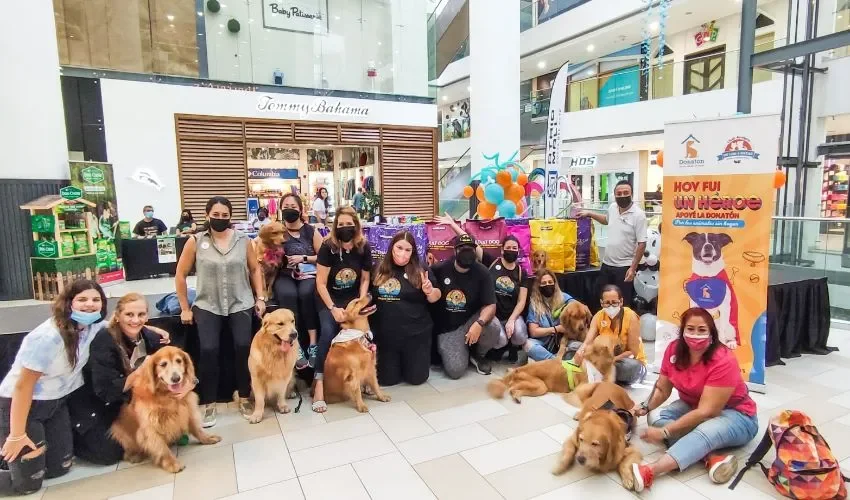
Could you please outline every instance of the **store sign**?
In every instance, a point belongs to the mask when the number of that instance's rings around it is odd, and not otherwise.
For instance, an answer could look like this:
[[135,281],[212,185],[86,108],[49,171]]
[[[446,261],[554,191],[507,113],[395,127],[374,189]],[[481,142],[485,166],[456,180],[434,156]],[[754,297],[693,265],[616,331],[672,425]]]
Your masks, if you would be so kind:
[[105,176],[104,172],[99,168],[93,166],[82,169],[81,174],[82,178],[86,183],[93,184],[99,184],[104,182]]
[[569,169],[591,169],[595,167],[598,163],[598,155],[581,155],[570,158]]
[[65,199],[70,201],[75,200],[82,198],[83,194],[82,190],[80,188],[73,186],[67,186],[60,189],[59,193],[61,197]]
[[324,116],[365,117],[369,116],[370,108],[362,105],[358,106],[345,105],[340,101],[330,101],[326,99],[319,98],[310,103],[289,102],[280,100],[273,96],[265,95],[258,98],[256,109],[261,112],[274,113],[298,114],[301,119],[312,118],[321,118]]
[[54,241],[37,241],[34,248],[36,257],[47,258],[54,258],[58,257],[58,244]]
[[263,19],[265,28],[316,34],[326,34],[328,30],[328,5],[327,0],[263,0]]
[[702,25],[700,31],[695,34],[694,37],[696,47],[700,47],[707,43],[712,43],[717,41],[719,29],[716,25],[716,21],[711,22]]
[[274,169],[264,168],[260,169],[256,168],[248,168],[248,179],[298,179],[298,169]]

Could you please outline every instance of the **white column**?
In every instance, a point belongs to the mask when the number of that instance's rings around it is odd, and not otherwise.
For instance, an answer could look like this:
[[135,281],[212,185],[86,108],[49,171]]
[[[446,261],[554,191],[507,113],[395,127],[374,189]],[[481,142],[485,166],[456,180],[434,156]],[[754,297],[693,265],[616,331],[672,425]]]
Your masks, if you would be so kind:
[[393,51],[391,68],[393,79],[392,93],[396,94],[416,96],[428,96],[428,46],[425,0],[391,0],[392,47]]
[[520,147],[519,86],[520,60],[519,5],[514,2],[495,2],[491,0],[469,0],[470,66],[470,81],[471,155],[473,176],[489,163],[483,156],[499,153],[502,161],[507,160]]
[[0,79],[0,150],[4,153],[0,165],[0,178],[37,179],[65,179],[69,178],[68,163],[68,151],[59,73],[59,60],[52,2],[45,0],[11,1],[7,6],[6,19],[10,20],[0,31],[0,66],[6,76]]

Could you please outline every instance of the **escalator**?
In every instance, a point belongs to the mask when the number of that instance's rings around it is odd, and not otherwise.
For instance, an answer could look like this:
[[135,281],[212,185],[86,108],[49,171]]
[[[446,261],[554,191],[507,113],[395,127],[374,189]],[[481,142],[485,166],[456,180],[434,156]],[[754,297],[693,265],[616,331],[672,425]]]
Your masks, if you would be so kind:
[[468,0],[440,0],[428,19],[429,57],[430,74],[428,78],[432,80],[438,78],[450,63],[469,54],[468,40],[469,36],[469,17]]
[[471,176],[471,162],[468,155],[470,149],[467,149],[462,156],[453,163],[451,167],[440,172],[439,185],[439,209],[441,214],[448,213],[453,217],[459,219],[467,215],[469,210],[469,202],[463,195],[464,187],[470,184]]

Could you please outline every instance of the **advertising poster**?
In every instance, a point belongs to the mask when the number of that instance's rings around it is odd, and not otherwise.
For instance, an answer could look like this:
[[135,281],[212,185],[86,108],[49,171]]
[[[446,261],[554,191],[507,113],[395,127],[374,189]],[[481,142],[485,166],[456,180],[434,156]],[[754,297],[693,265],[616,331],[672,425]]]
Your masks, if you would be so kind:
[[122,263],[118,257],[115,239],[119,232],[119,221],[117,211],[117,200],[112,165],[107,163],[89,162],[69,162],[71,185],[81,189],[83,198],[96,204],[94,208],[88,216],[92,218],[89,222],[95,247],[98,271],[97,280],[102,285],[113,284],[124,280]]
[[176,238],[172,236],[167,237],[157,237],[158,262],[161,264],[170,263],[177,263],[177,255]]
[[681,314],[691,307],[703,307],[712,314],[719,332],[720,341],[733,350],[738,360],[744,379],[752,384],[765,385],[765,364],[766,320],[770,233],[774,202],[773,180],[778,151],[779,115],[764,115],[668,124],[665,128],[665,156],[661,262],[656,349],[656,360],[661,360],[669,343],[677,338]]
[[599,107],[603,107],[622,104],[637,102],[639,101],[640,80],[640,72],[638,66],[630,66],[599,77],[600,84],[599,91]]

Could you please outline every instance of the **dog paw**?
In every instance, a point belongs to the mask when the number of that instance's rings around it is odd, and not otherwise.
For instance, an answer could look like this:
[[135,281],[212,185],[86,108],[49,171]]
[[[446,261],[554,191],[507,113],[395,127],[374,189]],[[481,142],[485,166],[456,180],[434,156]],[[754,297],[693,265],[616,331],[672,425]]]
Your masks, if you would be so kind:
[[369,411],[368,406],[364,404],[360,405],[358,405],[356,406],[356,410],[361,413],[365,413]]
[[277,411],[282,414],[285,414],[290,413],[291,409],[289,408],[287,404],[277,405]]
[[249,423],[254,424],[261,422],[263,419],[263,414],[261,413],[254,412],[246,417],[249,422]]
[[621,479],[623,487],[628,490],[633,490],[635,485],[634,477],[630,469],[626,471],[621,470]]
[[293,390],[286,395],[287,399],[294,399],[298,397],[298,394],[296,390]]
[[173,473],[178,473],[184,470],[185,466],[176,459],[167,459],[163,461],[161,467],[168,472]]
[[205,445],[209,445],[216,444],[220,442],[222,438],[220,436],[216,435],[207,434],[207,435],[201,437],[203,438],[199,440],[201,444]]
[[376,396],[376,398],[377,400],[383,402],[389,402],[391,401],[391,397],[388,395],[384,394],[380,394]]
[[124,460],[130,463],[140,463],[144,461],[145,460],[145,456],[141,454],[129,453],[125,455]]

